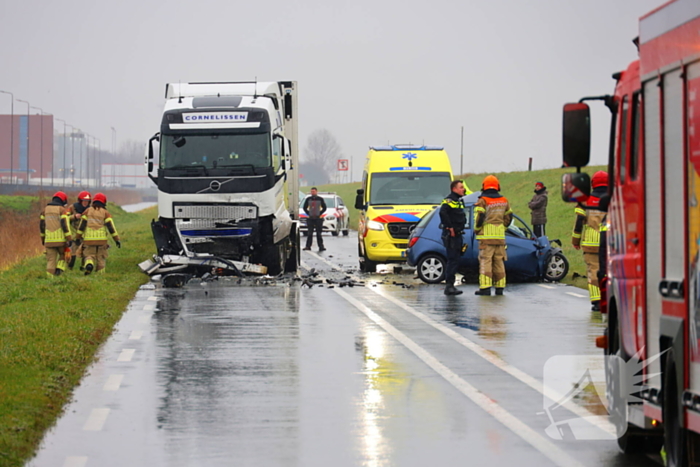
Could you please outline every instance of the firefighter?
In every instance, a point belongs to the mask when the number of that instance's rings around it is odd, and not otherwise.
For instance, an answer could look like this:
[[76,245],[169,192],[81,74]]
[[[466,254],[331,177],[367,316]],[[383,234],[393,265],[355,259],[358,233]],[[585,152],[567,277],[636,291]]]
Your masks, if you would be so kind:
[[600,293],[598,277],[598,272],[600,265],[599,259],[600,237],[600,227],[605,214],[600,208],[600,199],[608,192],[608,174],[604,171],[598,171],[593,176],[591,181],[592,191],[590,196],[586,199],[585,204],[579,203],[575,209],[576,219],[572,236],[572,244],[575,249],[583,251],[587,272],[588,286],[592,311],[600,311]]
[[[69,207],[68,212],[72,233],[77,232],[83,212],[89,207],[91,199],[90,193],[86,191],[81,191],[78,195],[77,202],[73,204]],[[82,248],[80,248],[83,243],[79,240],[75,240],[71,247],[71,257],[67,267],[72,270],[76,261],[76,256],[81,256],[81,261],[82,263],[80,269],[84,270],[84,259],[82,256]]]
[[65,249],[70,244],[72,239],[68,217],[65,207],[67,203],[67,195],[63,192],[59,191],[54,194],[52,199],[42,211],[40,215],[40,226],[41,240],[46,249],[47,269],[48,276],[59,276],[65,271],[66,263],[64,256]]
[[490,175],[484,178],[482,185],[482,192],[474,207],[475,229],[476,238],[479,242],[479,289],[474,294],[479,295],[491,295],[491,287],[495,286],[495,295],[503,295],[506,282],[506,276],[504,263],[507,259],[506,249],[505,230],[512,220],[512,212],[507,199],[500,194],[500,184],[496,176]]
[[465,193],[465,186],[461,180],[455,180],[450,183],[451,192],[442,202],[439,213],[443,229],[442,240],[447,252],[447,264],[445,274],[446,286],[444,290],[444,295],[459,295],[463,293],[454,286],[456,274],[462,252],[463,242],[462,234],[463,234],[466,222],[465,208],[462,198]]
[[113,220],[110,214],[106,209],[107,198],[103,193],[98,193],[93,197],[92,206],[85,210],[81,217],[77,233],[77,238],[83,240],[83,254],[85,261],[85,275],[105,270],[106,260],[108,256],[108,236],[111,235],[117,247],[121,249],[121,242]]

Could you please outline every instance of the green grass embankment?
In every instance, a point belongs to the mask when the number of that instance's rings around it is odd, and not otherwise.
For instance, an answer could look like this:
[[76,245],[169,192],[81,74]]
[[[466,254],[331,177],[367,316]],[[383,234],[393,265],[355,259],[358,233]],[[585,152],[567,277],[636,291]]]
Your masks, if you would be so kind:
[[114,326],[141,285],[148,281],[148,277],[138,269],[137,264],[151,256],[154,250],[149,221],[156,216],[155,207],[139,213],[127,213],[117,206],[109,205],[122,240],[122,248],[110,247],[106,272],[85,276],[77,268],[59,277],[48,277],[45,271],[45,256],[41,255],[23,262],[0,274],[1,289],[0,300],[0,466],[21,466],[32,456],[46,430],[54,423],[94,356],[98,348],[110,335]]
[[[585,279],[586,269],[582,253],[571,246],[571,234],[575,218],[573,204],[563,202],[560,195],[561,174],[574,171],[574,169],[547,169],[528,172],[492,173],[499,178],[502,188],[501,193],[509,199],[512,209],[530,225],[530,212],[528,204],[534,194],[534,185],[537,180],[543,182],[548,189],[549,196],[548,200],[546,234],[551,239],[560,239],[562,243],[564,252],[570,264],[569,273],[563,282],[587,289],[587,284]],[[356,191],[362,185],[358,182],[348,184],[336,185],[318,185],[319,191],[336,192],[345,202],[350,212],[351,228],[357,229],[358,212],[354,207]],[[488,173],[480,174],[467,174],[457,177],[464,180],[472,191],[480,190],[482,180]],[[605,166],[593,166],[582,169],[591,175],[598,170],[606,170]],[[301,191],[308,192],[310,187],[303,187]],[[446,187],[445,195],[449,194],[449,187]],[[583,277],[574,278],[574,273]]]

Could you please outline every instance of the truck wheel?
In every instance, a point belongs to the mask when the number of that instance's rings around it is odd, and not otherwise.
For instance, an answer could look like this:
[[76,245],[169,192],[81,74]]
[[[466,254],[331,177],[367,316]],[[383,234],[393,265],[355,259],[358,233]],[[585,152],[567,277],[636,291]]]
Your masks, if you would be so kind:
[[[677,373],[673,348],[668,350],[663,377],[664,384],[663,389],[663,411],[665,447],[667,459],[666,465],[669,467],[677,467],[689,465],[695,465],[696,458],[691,459],[695,451],[695,447],[688,449],[689,432],[681,426],[681,418],[683,414],[683,408],[679,396],[679,390],[677,382]],[[695,440],[697,437],[689,438]]]
[[268,268],[267,274],[271,276],[275,276],[279,274],[283,271],[286,261],[286,254],[285,241],[280,242],[280,243],[265,247],[262,254],[262,264]]
[[425,282],[431,284],[441,283],[445,278],[446,268],[446,260],[440,256],[431,254],[425,256],[420,259],[417,265],[417,273],[420,279]]
[[557,282],[562,280],[567,275],[569,268],[569,264],[567,259],[560,251],[557,254],[551,255],[546,264],[545,279],[551,282]]
[[295,230],[293,230],[290,236],[290,242],[289,240],[290,248],[289,255],[286,261],[284,271],[288,273],[293,273],[297,271],[300,263],[300,241],[298,237],[298,232]]

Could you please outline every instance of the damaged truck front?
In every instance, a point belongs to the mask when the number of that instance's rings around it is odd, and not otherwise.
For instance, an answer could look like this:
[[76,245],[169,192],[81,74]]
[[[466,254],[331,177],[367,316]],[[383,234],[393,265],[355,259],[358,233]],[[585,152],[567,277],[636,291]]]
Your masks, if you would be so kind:
[[158,254],[140,266],[148,274],[177,271],[198,273],[212,269],[225,273],[245,271],[272,275],[296,271],[299,263],[298,204],[296,82],[271,82],[171,83],[166,85],[166,102],[159,132],[149,140],[146,159],[148,175],[158,188],[158,220],[151,223]]

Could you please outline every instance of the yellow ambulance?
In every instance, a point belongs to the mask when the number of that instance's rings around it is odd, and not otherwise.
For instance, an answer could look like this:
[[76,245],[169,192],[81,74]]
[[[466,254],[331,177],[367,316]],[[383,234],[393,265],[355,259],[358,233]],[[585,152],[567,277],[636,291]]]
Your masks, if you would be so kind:
[[361,188],[357,190],[355,206],[360,212],[358,231],[358,249],[360,270],[364,272],[375,272],[378,263],[400,263],[406,261],[405,252],[410,234],[422,217],[438,206],[449,192],[452,173],[449,157],[442,147],[405,145],[370,147],[365,162]]

